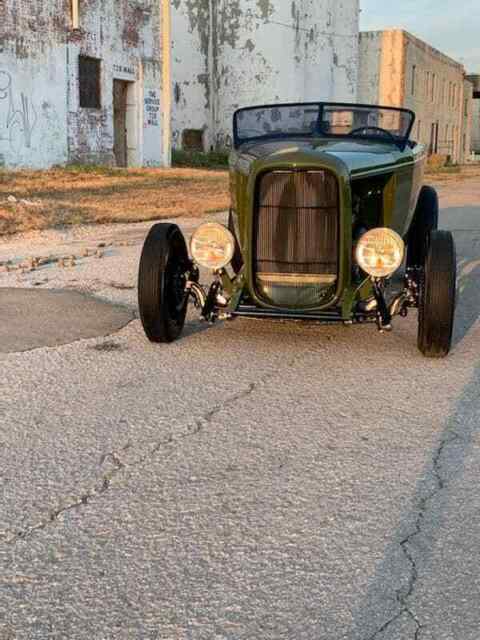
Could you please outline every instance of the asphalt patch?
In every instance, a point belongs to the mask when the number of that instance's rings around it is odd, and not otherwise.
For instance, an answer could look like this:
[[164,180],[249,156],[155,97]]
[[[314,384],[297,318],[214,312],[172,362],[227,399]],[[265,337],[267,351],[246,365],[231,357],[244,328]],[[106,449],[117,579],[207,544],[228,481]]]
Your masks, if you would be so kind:
[[0,288],[0,353],[20,352],[42,347],[53,347],[71,343],[78,340],[110,335],[128,324],[134,317],[133,313],[127,309],[78,292],[61,290],[45,290],[10,288]]

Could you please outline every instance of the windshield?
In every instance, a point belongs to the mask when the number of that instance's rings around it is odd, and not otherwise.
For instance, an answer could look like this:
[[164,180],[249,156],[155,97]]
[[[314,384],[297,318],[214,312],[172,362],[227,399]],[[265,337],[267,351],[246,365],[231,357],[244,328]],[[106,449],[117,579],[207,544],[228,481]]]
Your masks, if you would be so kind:
[[312,137],[332,137],[365,138],[394,143],[402,149],[407,145],[415,117],[412,111],[404,109],[387,107],[333,103],[303,103],[254,107],[241,109],[234,114],[234,138],[236,147],[248,142],[275,138]]

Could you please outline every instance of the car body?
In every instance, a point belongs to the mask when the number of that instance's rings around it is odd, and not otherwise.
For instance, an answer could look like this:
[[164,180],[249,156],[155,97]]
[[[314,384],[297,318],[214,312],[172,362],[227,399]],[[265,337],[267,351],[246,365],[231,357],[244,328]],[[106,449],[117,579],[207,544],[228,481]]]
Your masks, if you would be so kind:
[[[192,237],[190,258],[180,249],[183,262],[190,260],[177,296],[178,305],[182,303],[181,288],[194,299],[204,318],[211,321],[218,317],[246,316],[350,323],[375,321],[381,331],[391,329],[393,315],[407,315],[408,307],[420,307],[430,280],[438,288],[437,270],[445,267],[434,264],[425,278],[425,268],[429,255],[431,240],[438,224],[438,202],[434,190],[423,186],[426,149],[409,139],[416,116],[408,109],[336,103],[303,103],[250,107],[237,111],[233,117],[234,146],[229,159],[231,205],[227,232],[212,224],[203,225]],[[427,309],[428,336],[419,346],[425,355],[447,355],[451,344],[455,292],[452,265],[455,261],[453,241],[443,236],[433,242],[443,246],[433,253],[451,252],[449,290],[441,293],[443,312],[450,325],[438,341],[433,318],[439,309]],[[197,264],[212,268],[216,279],[209,289],[199,285]],[[406,259],[406,275],[398,291],[390,285],[405,264]]]

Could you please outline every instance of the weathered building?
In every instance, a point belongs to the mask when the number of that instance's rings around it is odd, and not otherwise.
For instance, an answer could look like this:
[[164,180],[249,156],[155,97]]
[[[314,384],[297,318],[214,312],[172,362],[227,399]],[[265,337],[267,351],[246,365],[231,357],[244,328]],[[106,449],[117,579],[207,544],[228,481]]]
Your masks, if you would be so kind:
[[15,0],[0,0],[0,164],[13,167],[43,167],[70,162],[82,162],[124,165],[159,165],[165,163],[162,126],[162,55],[161,2],[151,0],[58,0],[23,2]]
[[278,101],[323,100],[355,101],[357,90],[359,0],[172,0],[172,76],[173,80],[172,119],[173,140],[176,147],[205,149],[228,147],[231,142],[231,125],[233,112],[239,107]]
[[471,85],[465,81],[465,71],[462,65],[410,34],[402,30],[385,30],[360,33],[359,100],[362,102],[409,108],[415,111],[417,118],[413,134],[414,138],[427,146],[430,154],[438,154],[450,157],[453,162],[462,162],[470,156],[471,118]]
[[466,77],[472,85],[473,96],[472,113],[472,150],[476,155],[480,155],[480,75],[470,75]]

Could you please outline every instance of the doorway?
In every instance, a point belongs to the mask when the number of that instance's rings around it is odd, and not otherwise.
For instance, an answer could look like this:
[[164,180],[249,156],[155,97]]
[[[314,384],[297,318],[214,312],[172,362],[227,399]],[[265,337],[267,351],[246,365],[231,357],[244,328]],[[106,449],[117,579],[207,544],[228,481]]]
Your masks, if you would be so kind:
[[127,153],[128,146],[127,123],[127,96],[130,82],[115,79],[113,82],[113,99],[114,121],[114,153],[116,165],[120,167],[127,167],[128,154]]

